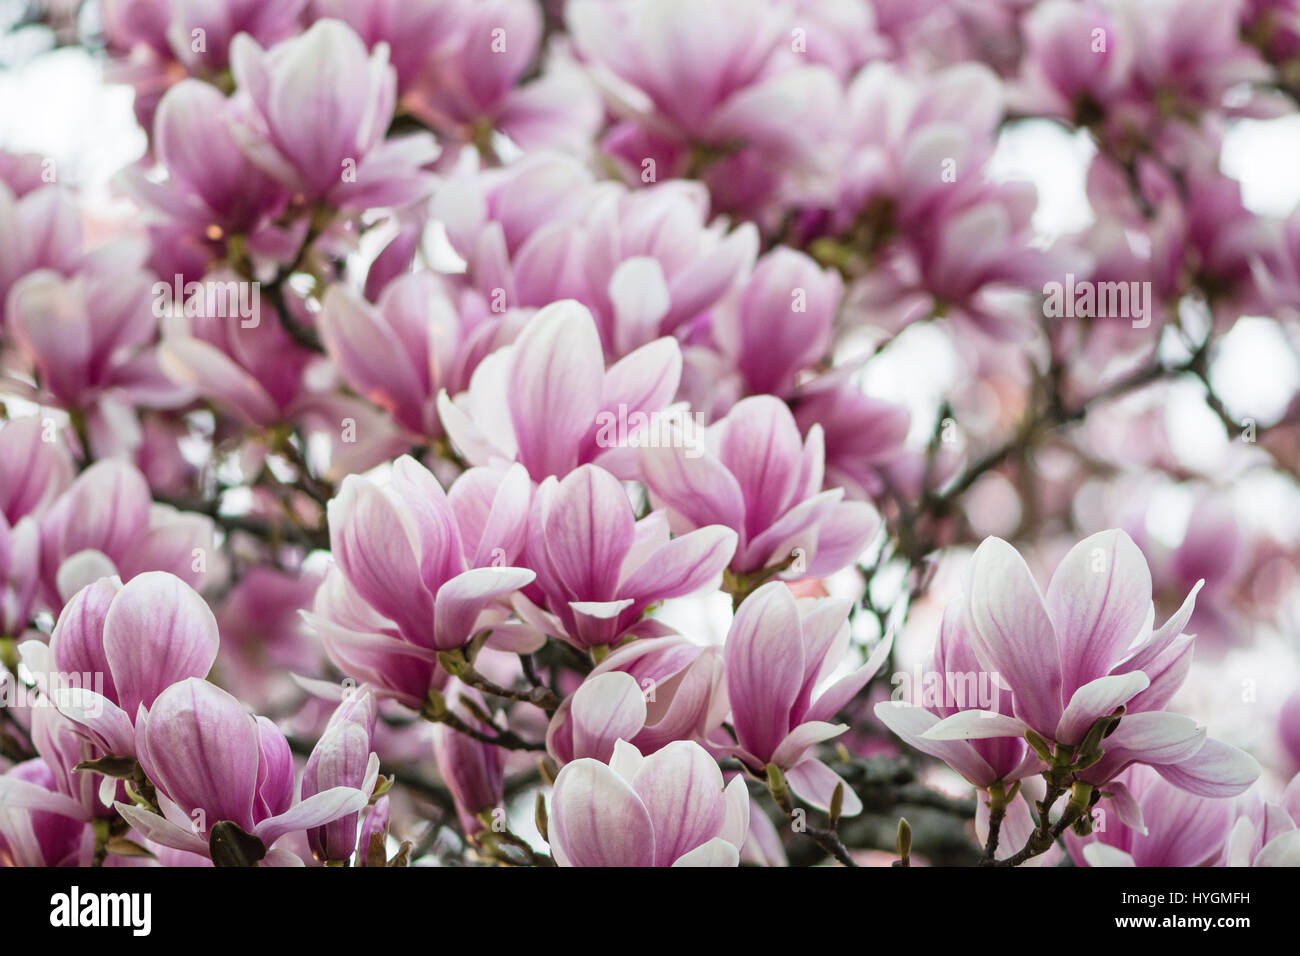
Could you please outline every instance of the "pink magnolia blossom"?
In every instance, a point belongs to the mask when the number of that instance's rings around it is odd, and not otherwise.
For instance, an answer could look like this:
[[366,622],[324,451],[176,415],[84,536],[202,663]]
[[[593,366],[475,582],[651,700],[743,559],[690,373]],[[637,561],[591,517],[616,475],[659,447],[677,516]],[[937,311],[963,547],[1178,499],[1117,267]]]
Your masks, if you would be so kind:
[[157,815],[134,805],[116,804],[117,811],[144,837],[175,849],[208,856],[210,832],[221,823],[230,823],[259,840],[264,850],[265,865],[298,865],[302,861],[288,849],[274,845],[284,836],[322,827],[353,815],[365,807],[378,778],[378,758],[372,755],[358,786],[334,785],[294,802],[294,765],[287,740],[269,719],[250,715],[234,697],[201,679],[189,678],[171,686],[147,709],[142,709],[136,723],[136,752],[148,778],[156,785],[162,813]]
[[721,734],[714,734],[709,743],[759,772],[770,764],[781,769],[794,793],[818,808],[828,808],[837,785],[844,785],[842,812],[850,817],[862,811],[862,803],[846,782],[816,755],[815,745],[844,733],[849,725],[832,721],[844,705],[860,691],[883,664],[891,642],[882,640],[864,664],[844,674],[839,673],[848,649],[847,602],[832,598],[796,600],[785,583],[771,581],[751,594],[738,609],[724,647],[726,687],[736,742],[723,741]]
[[467,262],[467,279],[487,298],[506,307],[541,307],[571,297],[591,308],[607,357],[618,358],[662,335],[686,337],[748,272],[756,257],[760,238],[752,223],[741,223],[729,229],[726,219],[710,220],[709,194],[697,183],[676,180],[634,192],[608,183],[595,184],[590,171],[570,158],[543,152],[528,154],[505,169],[485,172],[466,182],[451,182],[436,194],[434,214],[445,223],[450,241]]
[[[514,343],[493,353],[479,363],[467,390],[454,400],[444,393],[437,400],[443,427],[461,454],[473,465],[518,461],[538,483],[551,475],[561,479],[581,464],[593,463],[624,474],[636,452],[630,450],[630,438],[649,421],[649,415],[666,411],[676,392],[681,372],[681,353],[674,339],[658,339],[641,347],[607,369],[591,313],[574,301],[561,301],[541,310],[528,322]],[[621,436],[617,427],[621,421],[626,426]]]
[[[637,640],[615,650],[591,671],[576,692],[568,696],[556,711],[547,730],[548,751],[561,764],[580,757],[606,758],[620,735],[644,754],[653,753],[674,740],[703,739],[719,726],[724,716],[718,705],[724,704],[722,659],[718,648],[694,644],[680,635],[672,634]],[[620,678],[604,680],[606,675],[625,675],[630,681]]]
[[437,150],[430,136],[419,134],[397,139],[383,139],[395,105],[395,77],[383,47],[368,58],[365,46],[351,29],[338,20],[319,20],[303,34],[266,51],[251,37],[242,33],[231,43],[231,63],[239,92],[248,97],[249,113],[236,130],[242,148],[253,162],[307,200],[327,202],[343,208],[404,205],[429,193],[433,180],[420,168],[434,158]]
[[646,757],[626,741],[618,741],[608,763],[585,757],[567,764],[556,778],[549,817],[549,841],[558,866],[737,866],[748,827],[749,799],[743,779],[736,777],[725,788],[721,770],[704,749],[691,741],[677,741]]
[[[576,0],[566,5],[566,18],[577,48],[621,123],[605,138],[604,149],[622,158],[636,175],[644,173],[643,157],[655,159],[657,177],[686,177],[705,159],[703,174],[722,207],[759,211],[787,179],[811,180],[824,171],[817,146],[832,129],[840,89],[831,69],[802,57],[781,55],[797,22],[780,3],[733,0],[701,4],[680,0],[639,0],[613,5],[587,0]],[[796,108],[801,112],[799,124],[783,124],[776,119]],[[711,45],[708,56],[699,50],[706,37]]]
[[96,402],[106,397],[156,407],[172,407],[182,403],[190,396],[160,373],[154,347],[158,327],[151,303],[151,280],[140,268],[135,252],[128,245],[116,244],[99,248],[70,279],[47,269],[29,273],[10,290],[7,308],[9,329],[37,375],[41,390],[67,409],[94,409]]
[[[302,774],[301,797],[304,802],[321,793],[337,788],[373,789],[374,784],[367,776],[379,765],[372,758],[372,742],[376,713],[375,697],[369,688],[363,687],[348,694],[336,709],[308,759]],[[330,821],[308,831],[309,843],[316,858],[323,861],[348,860],[357,848],[360,813],[356,812]]]
[[1076,865],[1107,866],[1158,866],[1167,867],[1212,865],[1220,861],[1234,814],[1234,800],[1203,797],[1181,790],[1146,766],[1133,766],[1109,785],[1127,792],[1119,799],[1112,799],[1103,806],[1108,811],[1101,821],[1094,821],[1094,833],[1086,838],[1067,834],[1066,844]]
[[215,617],[201,597],[178,578],[162,572],[149,572],[136,577],[124,585],[116,578],[104,578],[78,591],[63,610],[47,647],[34,639],[21,645],[23,660],[56,705],[103,754],[135,755],[134,725],[140,708],[148,709],[166,688],[186,679],[206,677],[216,658],[220,640]]
[[[226,249],[225,240],[232,233],[252,234],[283,212],[289,199],[286,187],[252,162],[241,150],[233,129],[237,114],[236,104],[207,83],[187,78],[171,88],[160,100],[153,130],[157,161],[167,170],[168,180],[156,184],[140,173],[127,176],[126,183],[167,222],[184,229],[187,235],[206,242],[215,259]],[[259,247],[256,235],[249,240],[253,248]]]
[[599,98],[585,77],[552,53],[546,70],[524,82],[531,66],[542,56],[543,16],[538,4],[501,0],[447,0],[440,11],[445,33],[436,41],[404,98],[412,112],[434,128],[454,139],[471,141],[493,153],[489,137],[494,130],[505,135],[517,146],[530,149],[552,146],[580,152],[599,127],[601,112]]
[[1280,803],[1269,802],[1253,791],[1239,799],[1239,815],[1232,825],[1225,850],[1225,863],[1229,866],[1275,867],[1300,865],[1300,774],[1292,779],[1285,789]]
[[337,363],[345,380],[373,403],[389,411],[397,421],[413,434],[437,437],[443,432],[436,410],[436,397],[443,388],[455,395],[468,388],[473,371],[486,355],[507,343],[516,330],[505,315],[474,309],[475,300],[467,295],[455,303],[449,290],[430,273],[411,273],[390,281],[374,306],[340,285],[328,291],[319,320],[324,345]]
[[[501,620],[500,600],[533,581],[534,571],[504,564],[521,549],[530,500],[530,486],[522,469],[514,469],[501,482],[484,512],[482,498],[462,503],[470,541],[462,537],[456,508],[435,477],[415,460],[405,456],[394,464],[391,483],[384,486],[350,475],[328,509],[334,565],[328,573],[308,622],[325,642],[327,652],[349,673],[418,708],[430,685],[437,651],[462,647],[484,626]],[[507,631],[493,631],[503,641]]]
[[[25,191],[15,189],[0,177],[0,333],[5,332],[9,310],[6,301],[9,291],[20,278],[30,273],[46,269],[67,277],[75,272],[83,258],[82,224],[78,209],[66,190],[52,185]],[[0,153],[0,159],[9,155]]]
[[726,526],[708,526],[670,539],[666,520],[657,513],[636,522],[632,505],[618,479],[594,465],[583,465],[559,482],[550,477],[539,487],[532,510],[526,560],[537,573],[537,582],[552,616],[535,625],[584,649],[611,645],[643,631],[642,615],[650,605],[715,587],[735,550],[737,534]]
[[911,688],[911,698],[893,699],[875,704],[874,712],[883,724],[914,748],[938,758],[982,791],[999,782],[1012,782],[1040,771],[1043,765],[1024,740],[1008,737],[961,740],[936,740],[926,737],[928,729],[957,713],[971,710],[992,712],[1012,717],[1011,695],[1000,686],[1000,677],[981,668],[976,657],[968,627],[959,605],[951,605],[945,613],[933,656],[932,669],[926,674],[935,678],[934,684]]
[[54,438],[53,423],[35,415],[11,418],[0,425],[0,509],[11,528],[26,516],[40,517],[71,483],[73,478],[73,465],[65,447],[60,442],[46,439]]
[[146,571],[167,571],[194,587],[209,587],[221,578],[220,553],[215,549],[213,519],[154,503],[144,477],[133,467],[116,459],[96,463],[82,473],[41,518],[41,575],[44,599],[55,608],[83,586],[102,577],[116,575],[127,581]]
[[821,427],[814,425],[804,440],[787,406],[771,396],[756,396],[739,401],[724,419],[707,429],[700,446],[682,441],[642,447],[639,451],[639,471],[655,502],[666,508],[671,526],[677,531],[719,524],[736,530],[740,541],[730,568],[743,575],[767,569],[789,578],[822,577],[855,561],[879,526],[879,515],[869,503],[844,501],[843,488],[823,489],[824,459]]
[[803,254],[780,248],[761,257],[733,308],[718,308],[710,327],[722,353],[735,364],[747,394],[787,395],[794,387],[798,373],[822,360],[829,348],[836,315],[844,286],[838,273],[818,268],[815,262]]
[[974,653],[985,669],[997,672],[1011,690],[1013,716],[970,710],[955,713],[924,732],[930,740],[961,740],[1022,736],[1031,731],[1055,747],[1078,747],[1098,721],[1123,714],[1105,740],[1100,760],[1080,772],[1080,778],[1100,787],[1131,764],[1147,764],[1178,787],[1203,796],[1230,796],[1243,791],[1259,774],[1259,765],[1246,753],[1207,737],[1205,728],[1189,718],[1163,710],[1188,673],[1193,637],[1182,632],[1192,612],[1197,587],[1165,625],[1153,632],[1150,573],[1145,558],[1124,531],[1101,532],[1077,544],[1058,566],[1044,598],[1019,553],[1000,538],[987,538],[972,560],[964,610]]
[[[433,729],[433,748],[439,771],[453,798],[461,823],[469,834],[478,833],[485,825],[480,815],[490,813],[504,804],[504,755],[501,749],[468,736],[443,723]],[[464,697],[485,710],[484,701],[478,692],[453,679],[444,689],[450,709],[468,725],[489,735],[495,732],[472,714],[459,700]]]
[[76,801],[56,790],[54,773],[39,756],[19,764],[0,775],[0,866],[89,866],[94,850],[94,837],[87,814]]

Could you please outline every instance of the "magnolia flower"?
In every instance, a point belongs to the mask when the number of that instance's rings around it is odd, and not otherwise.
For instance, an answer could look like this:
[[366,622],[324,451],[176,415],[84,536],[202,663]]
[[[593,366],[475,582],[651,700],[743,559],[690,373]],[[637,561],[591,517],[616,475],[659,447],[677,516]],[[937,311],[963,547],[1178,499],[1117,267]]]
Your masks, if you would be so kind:
[[553,716],[547,731],[547,751],[561,764],[579,757],[607,758],[620,736],[645,754],[655,752],[674,740],[702,739],[719,726],[725,714],[719,712],[719,704],[726,705],[721,690],[723,673],[720,649],[696,644],[679,635],[674,634],[637,640],[615,650],[589,673],[578,689],[564,700]]
[[[1214,865],[1221,859],[1235,809],[1235,800],[1201,797],[1178,788],[1158,775],[1152,768],[1138,765],[1130,768],[1108,785],[1123,793],[1108,804],[1112,811],[1099,821],[1094,819],[1092,836],[1080,837],[1071,832],[1066,834],[1066,845],[1076,865],[1189,867]],[[1102,812],[1094,809],[1094,818]]]
[[[486,826],[480,816],[502,807],[504,800],[504,755],[501,748],[484,743],[441,722],[433,728],[433,749],[439,772],[452,795],[458,816],[467,833],[475,834]],[[449,708],[467,725],[488,734],[494,733],[495,729],[484,725],[461,701],[461,697],[470,700],[486,713],[486,706],[479,692],[452,679],[443,690]]]
[[[229,65],[232,42],[238,34],[248,34],[260,43],[271,44],[294,35],[298,28],[298,19],[308,0],[218,0],[208,3],[171,4],[168,11],[170,19],[166,33],[171,52],[194,73],[204,70],[219,71]],[[195,43],[196,30],[203,39],[202,45]]]
[[405,205],[429,193],[433,179],[420,168],[436,158],[437,147],[430,134],[384,139],[395,105],[395,76],[387,61],[387,47],[378,48],[368,59],[365,46],[349,27],[337,20],[318,20],[303,34],[266,51],[248,34],[236,36],[230,47],[231,64],[239,93],[247,98],[249,113],[235,129],[242,148],[253,162],[305,199],[348,209]]
[[11,287],[24,275],[41,270],[48,270],[67,276],[75,272],[83,257],[81,219],[77,207],[65,190],[52,186],[37,188],[25,193],[14,189],[0,177],[0,333],[6,329],[8,311],[6,299]]
[[439,437],[442,431],[434,404],[442,388],[455,395],[469,385],[471,373],[485,355],[507,343],[512,330],[497,313],[464,314],[457,309],[443,284],[431,272],[406,274],[389,283],[374,306],[339,284],[329,287],[319,319],[322,340],[349,385],[388,412],[413,434]]
[[613,645],[623,637],[640,632],[639,622],[648,606],[716,586],[735,549],[737,536],[730,528],[710,526],[670,539],[667,522],[657,513],[636,522],[632,505],[618,479],[594,465],[583,465],[558,482],[551,476],[539,487],[531,516],[527,552],[527,563],[537,571],[537,584],[552,614],[534,625],[547,633],[562,636],[582,649]]
[[[453,402],[445,392],[438,397],[438,409],[446,432],[462,455],[474,465],[519,461],[538,483],[551,475],[562,478],[581,464],[592,462],[620,473],[619,461],[627,468],[630,442],[648,423],[649,415],[664,411],[673,399],[681,375],[681,355],[677,343],[668,337],[648,343],[606,369],[599,337],[590,312],[577,302],[563,300],[538,311],[513,343],[481,361],[467,391]],[[621,436],[615,426],[626,423]]]
[[[904,462],[904,443],[911,424],[910,415],[906,408],[865,394],[853,377],[859,366],[855,363],[834,369],[799,387],[792,399],[793,414],[802,434],[809,435],[814,427],[821,428],[825,449],[825,484],[830,487],[844,487],[848,496],[871,499],[884,491],[890,467]],[[938,471],[945,465],[940,455],[931,468]]]
[[549,817],[548,838],[558,866],[737,866],[748,828],[749,798],[743,779],[737,776],[726,787],[717,764],[699,744],[679,740],[646,757],[625,741],[618,741],[608,763],[585,757],[567,764],[556,778]]
[[[1044,598],[1021,556],[1006,541],[990,537],[975,551],[964,606],[971,644],[984,669],[997,672],[1012,692],[1012,716],[980,710],[964,710],[946,718],[923,733],[929,740],[961,740],[1023,736],[1030,732],[1053,747],[1100,746],[1104,755],[1079,773],[1079,778],[1095,785],[1104,785],[1132,763],[1147,764],[1180,788],[1205,796],[1231,796],[1244,790],[1259,774],[1259,766],[1249,755],[1205,736],[1205,729],[1189,718],[1163,711],[1188,673],[1193,636],[1181,633],[1192,612],[1197,587],[1161,629],[1152,631],[1151,577],[1145,558],[1124,531],[1099,532],[1076,545],[1058,566]],[[1123,714],[1102,742],[1095,739],[1095,724]]]
[[838,272],[820,269],[807,255],[780,247],[760,259],[734,306],[717,310],[711,328],[720,350],[733,362],[743,382],[746,394],[786,395],[793,389],[798,373],[822,359],[830,346],[833,325],[844,287]]
[[54,772],[40,757],[16,764],[0,776],[0,867],[91,866],[95,841],[88,814],[77,801],[57,791]]
[[[147,708],[142,707],[135,723],[136,753],[145,774],[156,788],[161,814],[119,802],[114,807],[142,836],[168,847],[212,857],[215,863],[230,865],[300,865],[302,861],[288,849],[274,846],[281,837],[352,818],[365,807],[378,780],[378,757],[372,753],[356,786],[331,786],[294,803],[294,764],[287,740],[269,719],[250,715],[234,697],[200,678],[189,678],[169,687]],[[242,838],[229,824],[243,832]]]
[[[631,0],[613,5],[594,0],[572,0],[564,10],[574,42],[620,122],[602,144],[605,151],[621,158],[632,172],[642,175],[644,158],[653,158],[658,178],[686,177],[699,167],[722,208],[759,209],[784,180],[812,178],[821,171],[822,145],[833,130],[841,86],[831,69],[800,56],[782,56],[782,48],[799,22],[784,4],[743,0],[716,0],[705,5],[684,0]],[[798,111],[798,130],[776,119]],[[704,36],[711,38],[709,56],[699,55]]]
[[59,442],[46,439],[53,437],[51,423],[40,416],[32,415],[0,422],[0,511],[11,528],[27,515],[39,517],[71,484],[73,477],[73,465],[65,447]]
[[[461,533],[457,509],[432,474],[412,458],[404,456],[393,465],[392,480],[384,487],[350,474],[327,509],[335,565],[327,575],[307,621],[339,666],[412,706],[419,707],[429,688],[437,652],[466,645],[481,627],[500,622],[499,600],[533,581],[534,571],[504,564],[521,549],[531,495],[527,475],[518,467],[505,474],[491,499],[483,500],[473,488],[464,498],[458,513],[466,515],[466,536]],[[493,645],[523,650],[537,647],[515,630],[493,629]]]
[[454,7],[445,0],[311,0],[311,11],[314,15],[344,21],[372,50],[380,43],[386,43],[396,76],[399,93],[403,93],[419,80],[432,54],[453,44],[459,39]]
[[726,686],[735,736],[734,744],[715,732],[709,743],[741,760],[757,773],[771,764],[782,770],[793,792],[817,808],[828,808],[837,785],[844,785],[842,812],[849,817],[862,811],[861,802],[840,776],[818,758],[814,746],[844,733],[849,725],[830,721],[862,689],[886,659],[892,640],[883,640],[859,668],[840,674],[849,643],[848,601],[828,598],[796,600],[787,585],[772,581],[752,593],[739,607],[724,646]]
[[62,612],[47,646],[33,639],[19,646],[23,661],[52,701],[104,754],[134,756],[137,739],[133,727],[138,711],[149,708],[168,687],[189,678],[205,678],[217,657],[219,637],[215,616],[200,596],[180,579],[162,572],[146,572],[123,584],[116,578],[103,578],[75,593]]
[[879,526],[878,512],[867,502],[845,502],[843,488],[823,489],[823,449],[821,428],[814,424],[805,441],[785,404],[770,396],[756,396],[739,401],[725,418],[707,429],[700,446],[684,447],[685,442],[663,442],[639,448],[639,471],[654,501],[665,506],[672,528],[682,530],[718,524],[734,529],[740,538],[731,569],[741,575],[768,569],[790,579],[825,576],[855,561]]
[[571,297],[591,309],[607,358],[621,357],[662,335],[686,336],[748,273],[758,252],[759,234],[751,222],[729,229],[725,219],[710,220],[709,193],[700,183],[676,180],[632,192],[609,183],[595,183],[589,170],[573,159],[543,152],[528,154],[504,170],[491,170],[440,189],[434,201],[434,216],[445,224],[450,242],[467,261],[467,279],[481,294],[505,307],[540,307]]
[[[302,773],[301,798],[306,801],[318,794],[337,787],[365,789],[372,759],[372,743],[376,714],[375,696],[369,688],[365,687],[348,693],[331,716],[325,729],[309,757]],[[349,860],[358,845],[359,811],[333,820],[308,831],[308,840],[314,855],[321,861]]]
[[41,519],[41,571],[45,600],[56,608],[83,586],[103,577],[116,575],[127,581],[146,571],[167,571],[194,587],[206,587],[220,576],[220,553],[213,547],[214,526],[211,518],[154,503],[145,478],[132,466],[116,459],[97,462],[81,474]]
[[187,78],[163,95],[155,119],[154,140],[159,162],[168,170],[168,182],[158,185],[140,175],[128,181],[144,200],[193,233],[212,239],[220,239],[230,233],[250,233],[266,219],[282,212],[288,199],[287,188],[249,160],[241,150],[230,127],[236,114],[234,104],[208,83]]
[[190,393],[167,380],[158,367],[154,346],[158,323],[151,308],[151,282],[132,250],[122,243],[101,247],[72,278],[45,269],[30,273],[12,287],[7,301],[8,326],[22,351],[38,373],[42,391],[67,409],[91,409],[108,394],[145,406],[170,407],[184,403]]
[[942,760],[974,786],[984,790],[997,783],[1015,781],[1041,770],[1042,763],[1022,739],[1011,737],[963,740],[935,740],[925,734],[943,720],[963,711],[993,712],[1012,717],[1012,696],[1001,688],[998,674],[990,674],[979,665],[960,605],[951,605],[944,615],[930,673],[937,678],[938,687],[912,687],[911,699],[896,699],[875,704],[874,713],[887,727],[914,748]]
[[684,338],[749,273],[758,251],[759,237],[752,223],[740,223],[730,230],[725,219],[710,220],[710,195],[700,183],[676,180],[638,191],[622,192],[611,190],[599,194],[584,218],[581,245],[574,251],[581,256],[587,284],[586,298],[597,318],[606,353],[620,357],[662,335]]
[[555,146],[578,152],[586,148],[601,122],[601,105],[594,89],[578,71],[552,56],[545,71],[526,82],[522,82],[542,51],[543,15],[538,4],[503,0],[445,0],[440,7],[444,35],[425,48],[426,61],[404,99],[413,113],[449,138],[475,142],[492,154],[491,131],[503,132],[515,145],[527,149]]
[[1252,866],[1257,867],[1300,866],[1300,775],[1296,775],[1285,788],[1280,805],[1265,801],[1253,792],[1241,798],[1240,814],[1232,826],[1226,842],[1225,861],[1228,866]]

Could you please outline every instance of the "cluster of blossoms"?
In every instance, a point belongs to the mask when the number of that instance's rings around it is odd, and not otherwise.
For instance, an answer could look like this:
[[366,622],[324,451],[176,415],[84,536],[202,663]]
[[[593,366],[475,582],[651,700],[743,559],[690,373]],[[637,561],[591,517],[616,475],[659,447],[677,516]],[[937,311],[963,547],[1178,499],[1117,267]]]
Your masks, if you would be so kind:
[[[1300,650],[1288,645],[1300,591],[1300,525],[1250,518],[1256,496],[1294,508],[1300,465],[1300,356],[1273,412],[1226,402],[1216,361],[1241,328],[1267,329],[1283,350],[1300,343],[1300,211],[1284,219],[1254,212],[1219,159],[1238,121],[1292,115],[1300,102],[1300,7],[1285,0],[102,0],[92,5],[108,82],[129,86],[147,149],[110,184],[131,215],[111,222],[41,153],[0,152],[0,866],[405,865],[711,866],[812,864],[1300,865]],[[1003,137],[1050,127],[1087,145],[1087,226],[1048,236],[1033,184],[1008,180],[997,161]],[[1211,455],[1189,455],[1167,408],[1191,405]],[[902,817],[921,802],[935,823],[914,833]]]

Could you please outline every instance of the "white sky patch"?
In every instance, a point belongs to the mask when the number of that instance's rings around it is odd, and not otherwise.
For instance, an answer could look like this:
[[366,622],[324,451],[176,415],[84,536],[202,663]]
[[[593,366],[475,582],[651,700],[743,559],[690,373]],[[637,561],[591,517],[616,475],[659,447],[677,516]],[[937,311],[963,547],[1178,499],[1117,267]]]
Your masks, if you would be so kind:
[[1300,386],[1300,361],[1275,320],[1255,317],[1243,317],[1220,339],[1212,372],[1212,381],[1216,391],[1231,411],[1237,414],[1256,418],[1260,424],[1270,424],[1280,418],[1292,397]]
[[0,70],[0,148],[14,152],[33,152],[54,161],[58,181],[81,188],[92,211],[109,200],[108,181],[121,169],[143,156],[148,142],[144,132],[136,123],[132,109],[134,93],[128,86],[104,83],[102,64],[81,48],[70,47],[45,53],[13,69]]
[[1222,171],[1241,182],[1243,204],[1252,213],[1286,217],[1300,202],[1300,177],[1296,177],[1296,164],[1300,151],[1300,115],[1289,115],[1269,120],[1239,120],[1225,135],[1220,164]]
[[988,168],[989,177],[1001,182],[1022,180],[1032,182],[1038,190],[1038,205],[1033,218],[1035,229],[1050,239],[1086,228],[1094,218],[1085,187],[1087,168],[1096,150],[1085,132],[1071,133],[1056,123],[1045,120],[1025,120],[1010,125],[1002,130]]

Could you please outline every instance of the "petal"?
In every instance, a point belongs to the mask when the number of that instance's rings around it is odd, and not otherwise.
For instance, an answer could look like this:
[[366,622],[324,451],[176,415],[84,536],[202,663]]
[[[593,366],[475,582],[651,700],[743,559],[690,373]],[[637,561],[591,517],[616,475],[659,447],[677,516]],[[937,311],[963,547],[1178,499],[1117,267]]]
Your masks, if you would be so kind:
[[573,697],[571,716],[574,730],[573,751],[575,758],[589,757],[605,761],[613,754],[616,741],[621,740],[631,741],[644,725],[646,717],[646,704],[642,690],[634,678],[622,672],[611,672],[587,678]]
[[230,820],[250,832],[254,826],[252,811],[260,761],[257,726],[240,702],[224,691],[198,678],[189,678],[166,689],[150,708],[147,723],[137,722],[137,743],[152,781],[185,811],[204,810],[208,827],[222,820]]
[[674,741],[643,760],[632,781],[632,786],[649,813],[655,836],[655,866],[671,866],[676,859],[717,836],[724,821],[723,778],[716,762],[700,745],[690,741]]
[[337,495],[327,506],[332,553],[347,579],[362,597],[380,613],[397,623],[409,641],[427,647],[433,635],[433,603],[420,574],[418,532],[413,518],[372,482],[349,474]]
[[1028,728],[1022,720],[991,711],[977,710],[965,710],[957,712],[933,725],[922,735],[924,739],[937,741],[986,739],[1008,737],[1022,737]]
[[657,337],[660,331],[660,322],[667,315],[670,305],[669,288],[661,265],[656,259],[645,256],[635,256],[621,262],[610,277],[608,292],[613,311],[614,328],[613,347],[617,353],[624,354],[648,343]]
[[724,646],[725,674],[735,729],[741,746],[766,763],[789,731],[790,712],[800,692],[804,669],[804,652],[797,606],[788,588],[780,582],[772,582],[758,589],[745,600],[737,611]]
[[1211,738],[1190,758],[1174,763],[1163,763],[1155,766],[1156,772],[1179,788],[1201,796],[1217,798],[1234,796],[1243,792],[1260,776],[1260,765],[1254,758],[1245,752],[1220,741]]
[[472,636],[478,616],[493,601],[520,589],[531,583],[535,577],[534,572],[525,568],[488,567],[472,569],[450,580],[438,590],[435,605],[435,645],[440,649],[447,650],[464,645]]
[[217,658],[219,639],[216,617],[201,596],[177,577],[163,572],[145,572],[128,582],[112,602],[104,622],[104,649],[113,677],[120,706],[130,715],[142,705],[151,708],[160,693],[173,684],[190,677],[205,678]]
[[208,843],[193,831],[183,828],[162,816],[135,805],[118,802],[113,805],[119,814],[130,824],[135,831],[148,840],[173,849],[194,853],[207,857],[209,852]]
[[786,772],[786,777],[792,791],[803,800],[815,808],[824,811],[828,810],[837,786],[843,785],[841,814],[845,817],[855,816],[862,812],[863,806],[860,799],[847,782],[820,760],[806,759]]
[[940,741],[927,737],[926,732],[939,722],[939,718],[922,707],[899,700],[877,702],[873,712],[882,723],[912,747],[941,760],[976,787],[985,788],[997,780],[998,775],[972,745],[963,741]]
[[736,775],[727,785],[724,791],[724,821],[719,836],[739,849],[743,847],[748,837],[751,811],[751,801],[744,776]]
[[547,547],[555,572],[574,600],[606,601],[615,598],[620,568],[633,539],[634,514],[626,493],[618,479],[596,466],[584,465],[560,482],[551,501],[545,523]]
[[719,459],[735,478],[743,494],[746,532],[751,539],[768,529],[791,504],[801,476],[803,439],[786,404],[771,396],[755,396],[738,402],[720,425]]
[[557,776],[551,802],[549,835],[556,862],[561,866],[652,866],[656,858],[654,829],[648,811],[629,783],[607,766],[593,759],[578,759],[566,765]]
[[1128,852],[1101,842],[1093,842],[1084,846],[1082,851],[1084,858],[1090,867],[1135,867],[1136,863],[1133,858]]
[[733,557],[738,540],[736,531],[716,524],[675,538],[656,551],[619,586],[618,594],[648,603],[691,594],[710,586],[717,588],[722,573]]
[[1081,742],[1097,719],[1108,716],[1118,708],[1126,704],[1150,685],[1146,673],[1138,672],[1097,678],[1085,684],[1075,691],[1058,725],[1054,739],[1060,743],[1075,745]]
[[404,426],[416,433],[422,432],[424,402],[427,396],[409,352],[377,310],[343,285],[335,283],[327,291],[318,321],[322,341],[347,383],[368,400],[395,415]]
[[179,384],[191,386],[205,396],[218,400],[252,427],[264,427],[274,423],[281,417],[279,409],[271,397],[255,378],[234,362],[228,355],[209,343],[188,337],[169,337],[158,349],[159,364],[168,377]]
[[735,845],[718,836],[679,857],[669,865],[676,867],[737,867],[740,861],[739,852]]
[[1050,739],[1062,715],[1061,688],[1061,655],[1055,632],[1037,587],[1023,559],[1013,547],[999,538],[988,538],[978,547],[972,560],[969,591],[970,635],[978,656],[1011,687],[1015,714],[1040,734]]
[[745,504],[739,483],[721,462],[707,452],[673,445],[641,446],[638,460],[643,480],[652,493],[685,521],[688,527],[700,528],[712,524],[720,524],[740,531],[744,526]]
[[1189,717],[1164,712],[1147,712],[1123,716],[1115,731],[1106,739],[1105,748],[1108,754],[1112,751],[1119,751],[1127,758],[1154,765],[1178,763],[1188,759],[1201,750],[1205,741],[1205,728]]
[[1051,622],[1061,642],[1063,693],[1069,695],[1082,685],[1105,674],[1140,635],[1151,606],[1151,577],[1145,558],[1129,536],[1119,529],[1097,533],[1075,545],[1055,570],[1045,598]]
[[1300,828],[1282,834],[1267,843],[1256,856],[1253,863],[1254,867],[1300,867]]
[[595,324],[588,309],[573,300],[566,300],[544,307],[533,317],[514,344],[510,378],[512,386],[509,395],[510,416],[519,450],[519,458],[536,481],[552,474],[563,477],[577,464],[577,451],[599,408],[604,372],[603,353]]
[[306,798],[286,812],[259,822],[252,832],[262,840],[268,847],[286,833],[308,830],[363,810],[368,803],[368,795],[360,789],[339,786],[331,788]]
[[831,739],[844,733],[848,728],[848,724],[835,724],[823,721],[810,721],[799,724],[783,739],[771,757],[771,762],[780,767],[788,768],[800,763],[808,749],[823,741]]

